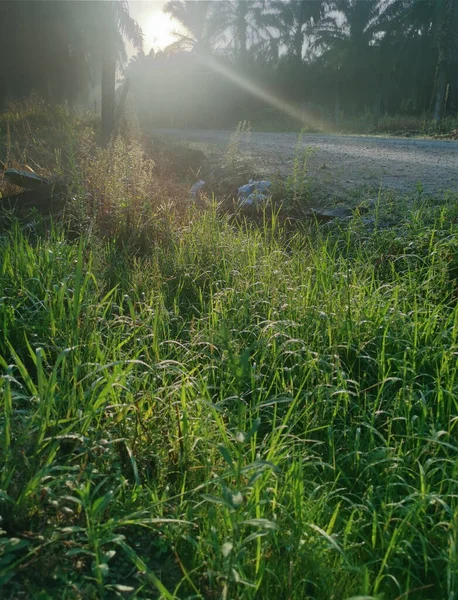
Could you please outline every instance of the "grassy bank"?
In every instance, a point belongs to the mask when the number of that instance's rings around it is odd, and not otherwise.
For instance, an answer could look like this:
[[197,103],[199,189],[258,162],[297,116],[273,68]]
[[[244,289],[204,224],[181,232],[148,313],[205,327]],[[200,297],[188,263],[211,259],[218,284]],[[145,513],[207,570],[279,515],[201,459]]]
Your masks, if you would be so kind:
[[415,198],[395,227],[383,228],[378,206],[373,225],[360,220],[320,227],[313,223],[285,232],[275,214],[267,215],[256,225],[235,225],[212,204],[205,209],[165,207],[158,201],[145,208],[150,182],[146,170],[141,190],[128,179],[93,177],[75,145],[73,173],[79,206],[86,219],[77,230],[74,218],[30,229],[9,216],[0,239],[0,350],[1,379],[0,454],[0,584],[3,598],[288,598],[294,599],[393,598],[456,598],[458,594],[458,469],[457,456],[458,216],[456,196],[439,199]]
[[290,131],[294,132],[303,127],[306,133],[328,133],[356,135],[381,135],[406,137],[427,137],[449,139],[457,139],[458,133],[458,116],[449,115],[436,122],[430,114],[416,115],[403,114],[381,115],[377,120],[370,111],[356,116],[341,114],[338,123],[335,122],[335,115],[316,107],[304,112],[304,121],[300,121],[291,117],[287,117],[282,113],[274,109],[267,109],[251,116],[251,121],[254,131],[264,131],[279,132]]

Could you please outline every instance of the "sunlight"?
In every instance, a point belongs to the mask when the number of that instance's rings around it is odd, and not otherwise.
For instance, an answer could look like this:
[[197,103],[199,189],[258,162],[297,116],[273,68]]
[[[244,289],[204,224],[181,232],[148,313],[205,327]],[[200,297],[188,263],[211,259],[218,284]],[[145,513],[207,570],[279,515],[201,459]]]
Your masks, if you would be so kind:
[[164,13],[163,9],[165,2],[161,0],[151,1],[144,1],[134,0],[129,2],[130,14],[140,23],[144,36],[144,50],[147,55],[152,48],[156,51],[162,50],[178,39],[173,35],[174,31],[183,32],[182,26],[171,19],[170,15]]
[[299,121],[303,127],[308,126],[326,131],[329,130],[329,126],[322,120],[315,118],[305,107],[299,108],[276,96],[267,90],[240,75],[212,57],[201,57],[201,62],[214,71],[222,75],[240,88],[244,90],[285,114]]
[[155,11],[146,17],[142,23],[142,27],[145,38],[145,46],[148,48],[154,48],[154,50],[162,50],[167,46],[177,40],[173,33],[177,29],[176,25],[172,22],[170,16],[158,11]]

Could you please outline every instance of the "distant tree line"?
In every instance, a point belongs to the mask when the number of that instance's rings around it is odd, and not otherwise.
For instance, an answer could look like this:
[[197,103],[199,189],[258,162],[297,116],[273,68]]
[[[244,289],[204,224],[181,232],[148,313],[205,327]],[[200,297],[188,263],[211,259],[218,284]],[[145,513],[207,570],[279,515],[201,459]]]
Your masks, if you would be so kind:
[[439,121],[444,115],[458,112],[458,0],[170,0],[163,9],[182,25],[184,33],[176,34],[176,41],[164,50],[143,54],[141,29],[131,17],[126,0],[72,1],[23,0],[0,2],[0,106],[10,99],[27,97],[34,90],[47,100],[72,106],[78,101],[92,107],[91,92],[97,85],[102,91],[102,122],[105,139],[111,134],[115,105],[115,79],[127,62],[124,40],[128,40],[139,50],[126,69],[139,113],[153,123],[163,125],[224,126],[274,110],[294,118],[301,110],[316,119],[368,114],[376,121],[380,114],[427,114]]
[[238,118],[250,118],[269,105],[269,93],[289,107],[309,107],[309,113],[319,118],[320,114],[337,121],[342,114],[352,116],[367,113],[376,121],[381,113],[427,114],[439,121],[444,115],[458,111],[458,0],[252,0],[202,1],[170,0],[163,9],[180,23],[186,33],[177,35],[177,41],[161,52],[139,53],[131,62],[128,69],[141,113],[162,124],[215,125],[233,124]]

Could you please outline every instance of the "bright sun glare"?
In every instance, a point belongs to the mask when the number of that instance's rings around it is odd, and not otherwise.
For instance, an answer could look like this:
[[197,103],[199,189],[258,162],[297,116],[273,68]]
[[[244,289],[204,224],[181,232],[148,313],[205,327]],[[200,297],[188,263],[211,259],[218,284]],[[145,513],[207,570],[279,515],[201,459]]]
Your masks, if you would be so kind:
[[145,18],[142,24],[142,27],[145,38],[145,45],[147,48],[162,49],[177,40],[173,33],[173,31],[177,29],[176,25],[171,21],[170,16],[156,10],[152,14]]
[[174,31],[182,31],[180,24],[171,18],[170,15],[163,12],[163,8],[166,3],[165,0],[147,0],[143,1],[137,0],[131,0],[129,4],[131,16],[138,21],[142,29],[144,36],[144,50],[146,54],[153,48],[156,50],[162,50],[178,39],[173,34]]

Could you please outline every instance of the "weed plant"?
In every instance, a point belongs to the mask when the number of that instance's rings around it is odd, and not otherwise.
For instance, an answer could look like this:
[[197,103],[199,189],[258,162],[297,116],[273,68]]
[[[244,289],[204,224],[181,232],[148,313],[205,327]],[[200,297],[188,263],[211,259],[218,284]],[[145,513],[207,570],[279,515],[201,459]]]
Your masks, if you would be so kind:
[[308,162],[312,151],[309,147],[304,147],[303,137],[305,134],[305,130],[302,130],[298,136],[296,146],[292,170],[285,182],[285,196],[291,204],[291,208],[296,208],[300,205],[304,208],[307,204],[309,200],[308,195],[309,189],[307,175]]
[[252,129],[249,121],[244,120],[238,123],[235,131],[231,134],[226,153],[226,165],[230,170],[233,176],[236,172],[241,158],[242,145],[243,143],[246,149],[249,145],[251,138]]
[[[277,213],[265,214],[261,225],[234,225],[212,205],[201,212],[191,206],[174,217],[172,208],[154,208],[158,216],[122,222],[127,198],[142,198],[146,191],[134,184],[120,161],[122,195],[104,166],[89,188],[90,168],[75,162],[74,186],[114,199],[104,207],[116,215],[110,238],[98,226],[70,237],[64,224],[30,232],[11,218],[0,240],[0,585],[2,598],[130,598],[323,599],[378,598],[458,598],[458,400],[458,308],[457,197],[452,195],[434,203],[418,194],[395,228],[384,228],[382,199],[370,227],[361,219],[320,227],[313,223],[283,232]],[[140,225],[151,242],[139,248],[137,237]]]

